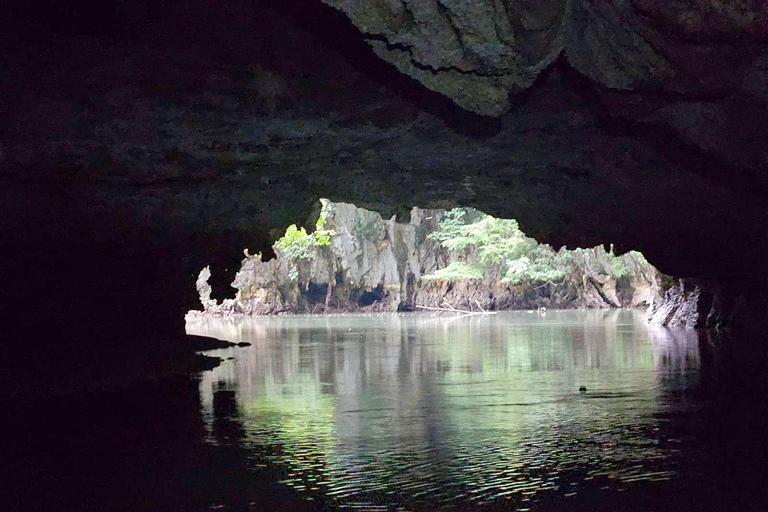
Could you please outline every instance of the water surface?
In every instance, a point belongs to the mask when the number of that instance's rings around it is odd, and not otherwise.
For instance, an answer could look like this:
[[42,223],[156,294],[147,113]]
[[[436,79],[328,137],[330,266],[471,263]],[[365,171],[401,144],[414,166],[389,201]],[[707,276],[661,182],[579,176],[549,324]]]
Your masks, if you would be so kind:
[[[700,362],[697,332],[649,328],[638,311],[551,312],[546,313],[512,312],[484,316],[378,315],[304,316],[208,319],[186,324],[188,333],[253,344],[249,347],[214,352],[228,361],[202,377],[200,391],[211,443],[237,442],[250,451],[253,467],[269,469],[276,479],[310,499],[339,508],[460,508],[503,503],[523,509],[545,496],[571,497],[592,489],[621,490],[638,483],[664,481],[676,478],[685,429],[673,428],[676,418],[691,416],[700,404],[689,396],[699,381]],[[235,416],[239,426],[236,439],[216,431],[216,417]]]

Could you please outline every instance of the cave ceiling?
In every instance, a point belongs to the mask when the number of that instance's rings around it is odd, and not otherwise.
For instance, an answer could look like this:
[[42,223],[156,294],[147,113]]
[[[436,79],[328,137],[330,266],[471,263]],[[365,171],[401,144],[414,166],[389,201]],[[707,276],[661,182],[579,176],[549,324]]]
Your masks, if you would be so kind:
[[[766,170],[768,163],[768,30],[765,2],[604,0],[516,1],[315,0],[310,2],[234,2],[216,6],[206,2],[169,7],[164,19],[134,37],[71,37],[57,43],[15,42],[2,54],[5,128],[0,134],[2,166],[1,211],[10,230],[36,229],[74,237],[105,219],[112,219],[98,236],[126,238],[127,226],[173,234],[178,239],[227,234],[239,244],[264,243],[280,229],[305,217],[320,196],[353,203],[388,214],[404,214],[411,207],[474,206],[494,215],[517,218],[528,233],[554,245],[616,244],[621,249],[640,249],[665,270],[683,274],[712,273],[744,263],[743,254],[765,246]],[[757,269],[757,257],[744,264]]]

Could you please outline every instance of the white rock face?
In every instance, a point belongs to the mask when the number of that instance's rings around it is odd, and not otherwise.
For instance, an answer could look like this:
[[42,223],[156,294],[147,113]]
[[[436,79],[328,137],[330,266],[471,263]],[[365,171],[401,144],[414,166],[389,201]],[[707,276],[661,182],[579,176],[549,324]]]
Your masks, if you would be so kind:
[[[610,272],[613,261],[603,247],[572,252],[572,272],[562,282],[511,284],[502,281],[503,265],[488,269],[483,279],[452,282],[421,279],[459,260],[427,235],[437,230],[444,211],[412,208],[408,223],[398,223],[395,217],[385,220],[379,214],[348,204],[322,200],[326,218],[325,230],[333,230],[329,246],[308,248],[309,257],[291,260],[288,254],[276,247],[277,258],[264,262],[257,256],[246,255],[232,285],[237,291],[235,298],[226,300],[220,305],[210,299],[209,268],[203,269],[198,280],[198,288],[206,314],[220,315],[239,314],[251,315],[290,312],[320,312],[325,310],[327,300],[331,311],[386,311],[413,310],[418,306],[440,307],[447,303],[459,309],[478,310],[556,308],[587,308],[636,307],[650,304],[659,293],[659,273],[633,252],[620,258],[626,271],[620,280]],[[473,258],[471,250],[465,258]]]
[[201,270],[196,281],[196,288],[198,292],[200,300],[205,310],[215,307],[217,305],[216,301],[211,299],[211,294],[212,290],[210,285],[208,282],[211,276],[211,272],[209,266],[207,266]]
[[677,284],[668,289],[663,298],[654,301],[648,311],[647,318],[651,325],[687,328],[696,328],[699,322],[699,314],[698,309],[701,292],[700,288],[696,287],[686,289],[685,283],[681,280]]
[[326,228],[335,231],[329,247],[312,247],[311,258],[297,261],[298,278],[292,280],[289,273],[291,262],[278,250],[278,257],[268,262],[252,257],[244,259],[232,285],[238,290],[236,298],[238,313],[259,314],[287,311],[314,311],[317,304],[309,304],[325,294],[330,280],[333,288],[335,308],[344,310],[395,311],[414,294],[413,286],[423,275],[436,269],[441,251],[437,243],[425,238],[428,232],[436,229],[442,210],[412,209],[410,222],[403,225],[394,218],[385,221],[379,214],[344,203],[333,203],[323,200],[325,205],[330,205]]

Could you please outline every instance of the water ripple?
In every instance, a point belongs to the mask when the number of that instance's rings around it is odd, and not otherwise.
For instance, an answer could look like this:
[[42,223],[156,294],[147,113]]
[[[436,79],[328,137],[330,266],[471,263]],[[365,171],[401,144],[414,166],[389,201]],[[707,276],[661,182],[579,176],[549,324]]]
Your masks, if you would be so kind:
[[[570,497],[585,488],[619,488],[634,483],[674,479],[679,454],[680,435],[667,432],[668,416],[689,407],[683,391],[694,382],[696,343],[657,344],[650,330],[628,313],[595,322],[588,314],[568,316],[553,312],[537,323],[527,316],[524,330],[515,328],[516,315],[499,314],[480,324],[472,319],[455,319],[448,328],[433,319],[422,324],[417,316],[366,317],[355,325],[354,317],[303,319],[298,326],[281,319],[259,319],[259,324],[242,324],[236,339],[253,343],[230,367],[213,370],[201,384],[201,394],[211,400],[220,387],[236,390],[245,444],[254,451],[254,468],[269,467],[281,471],[281,483],[341,510],[417,510],[505,501],[523,511],[530,501],[551,492]],[[670,362],[679,361],[678,373],[670,373]],[[582,384],[589,391],[578,393]]]

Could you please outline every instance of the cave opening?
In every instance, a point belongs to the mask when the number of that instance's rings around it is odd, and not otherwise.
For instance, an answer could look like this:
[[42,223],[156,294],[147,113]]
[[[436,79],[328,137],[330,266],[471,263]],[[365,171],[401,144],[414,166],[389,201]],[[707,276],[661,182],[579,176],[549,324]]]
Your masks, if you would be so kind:
[[[1,451],[18,464],[1,473],[12,510],[282,510],[359,507],[380,510],[487,507],[592,510],[766,510],[760,467],[766,467],[766,355],[768,214],[768,15],[761,2],[557,1],[382,2],[375,0],[135,0],[31,0],[0,4],[0,310],[3,314],[0,384],[10,433]],[[515,219],[534,244],[524,251],[502,243],[499,259],[471,233],[442,239],[433,238],[445,213],[463,207],[468,221]],[[308,217],[312,224],[288,245],[294,260],[272,247],[290,225]],[[328,198],[350,217],[318,228],[320,197]],[[202,296],[215,314],[181,321]],[[194,286],[205,266],[214,269],[206,288]],[[647,304],[659,325],[648,326]]]
[[372,290],[368,290],[363,292],[357,302],[362,306],[369,306],[375,303],[381,301],[385,297],[385,293],[382,284]]
[[352,204],[321,199],[312,211],[310,229],[291,224],[272,246],[272,258],[265,257],[266,251],[254,254],[246,250],[231,286],[238,291],[235,297],[219,301],[211,299],[210,271],[203,269],[196,284],[204,310],[189,310],[187,319],[234,315],[256,315],[294,313],[317,313],[321,304],[323,313],[437,311],[466,313],[513,310],[598,309],[642,308],[648,310],[648,321],[659,325],[691,327],[711,320],[712,312],[699,303],[700,287],[663,274],[638,251],[616,252],[613,243],[587,248],[554,248],[526,235],[516,220],[497,218],[473,208],[425,209],[414,207],[405,215],[394,215],[388,221],[378,213]]
[[303,293],[303,295],[313,306],[317,304],[323,303],[326,297],[328,290],[328,283],[318,284],[311,281],[308,284],[306,289]]

